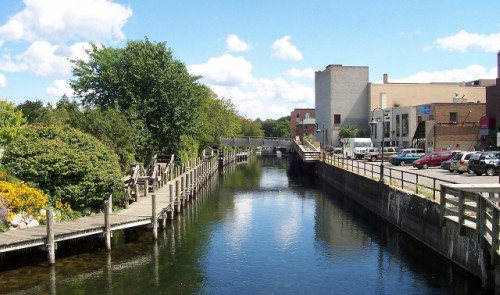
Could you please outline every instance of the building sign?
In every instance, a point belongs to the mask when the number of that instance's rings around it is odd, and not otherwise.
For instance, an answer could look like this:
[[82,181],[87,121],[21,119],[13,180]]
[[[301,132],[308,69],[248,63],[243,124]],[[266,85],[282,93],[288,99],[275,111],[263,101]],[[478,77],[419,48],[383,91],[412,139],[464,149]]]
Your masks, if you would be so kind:
[[426,115],[431,113],[431,105],[423,105],[419,107],[419,114],[422,115]]

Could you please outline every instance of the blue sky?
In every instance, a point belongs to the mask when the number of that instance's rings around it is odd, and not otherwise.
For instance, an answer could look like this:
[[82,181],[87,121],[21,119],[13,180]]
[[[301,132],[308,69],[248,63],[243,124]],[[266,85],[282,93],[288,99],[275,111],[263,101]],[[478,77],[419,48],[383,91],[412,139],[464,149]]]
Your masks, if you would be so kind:
[[380,82],[384,73],[388,74],[390,82],[455,82],[496,77],[497,53],[500,49],[500,1],[424,0],[418,1],[384,0],[379,1],[357,0],[286,1],[278,0],[231,1],[221,0],[204,1],[114,0],[0,0],[0,98],[19,104],[27,100],[58,101],[63,94],[73,95],[67,83],[71,77],[69,58],[85,58],[84,49],[92,42],[114,47],[123,47],[127,40],[142,40],[146,37],[155,42],[165,42],[177,59],[181,60],[192,74],[203,75],[202,82],[210,86],[219,96],[229,98],[236,106],[240,114],[252,119],[275,119],[289,115],[294,108],[314,108],[314,72],[325,68],[329,63],[353,66],[369,66],[370,82]]

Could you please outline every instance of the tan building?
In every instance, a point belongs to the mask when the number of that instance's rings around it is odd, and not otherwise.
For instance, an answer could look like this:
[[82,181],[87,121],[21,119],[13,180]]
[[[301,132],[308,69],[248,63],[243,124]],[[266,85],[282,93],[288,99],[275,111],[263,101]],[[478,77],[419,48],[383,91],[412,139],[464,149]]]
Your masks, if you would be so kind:
[[[439,103],[464,102],[475,102],[486,103],[486,89],[479,81],[476,86],[472,82],[450,83],[389,83],[387,75],[385,75],[383,84],[369,83],[370,111],[378,107],[382,108],[406,106],[414,106],[426,104]],[[490,80],[477,80],[480,81],[492,81]]]

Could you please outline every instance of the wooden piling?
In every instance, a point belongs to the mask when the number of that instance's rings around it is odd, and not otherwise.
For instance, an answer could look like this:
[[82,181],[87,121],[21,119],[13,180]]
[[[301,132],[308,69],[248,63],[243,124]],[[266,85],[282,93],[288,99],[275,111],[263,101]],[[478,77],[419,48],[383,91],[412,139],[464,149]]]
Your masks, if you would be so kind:
[[54,233],[53,225],[54,221],[53,216],[53,209],[47,209],[46,211],[47,223],[47,233],[46,244],[48,255],[48,264],[51,265],[55,264],[55,246],[56,248]]
[[106,252],[110,252],[111,250],[111,228],[110,217],[110,213],[109,209],[110,205],[108,200],[106,200],[104,204],[105,209],[104,212],[104,234],[105,248]]
[[156,213],[156,205],[157,207],[156,200],[156,195],[154,194],[150,197],[152,197],[152,236],[153,240],[157,240],[158,238],[158,219]]

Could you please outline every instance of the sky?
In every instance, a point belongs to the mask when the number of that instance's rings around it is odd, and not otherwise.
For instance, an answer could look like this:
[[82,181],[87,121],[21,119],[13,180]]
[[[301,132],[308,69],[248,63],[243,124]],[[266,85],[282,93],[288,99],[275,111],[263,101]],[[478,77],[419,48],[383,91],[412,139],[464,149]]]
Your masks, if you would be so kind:
[[143,40],[147,38],[153,42],[164,42],[173,53],[174,57],[184,63],[191,74],[203,76],[200,82],[210,87],[217,95],[231,100],[240,114],[251,119],[277,119],[288,115],[296,108],[314,108],[314,72],[323,70],[330,64],[341,64],[345,66],[369,66],[369,82],[380,83],[386,73],[390,82],[459,82],[480,79],[494,79],[497,75],[497,54],[500,49],[500,0],[463,1],[459,0],[428,0],[412,1],[390,0],[353,0],[349,1],[327,0],[295,1],[286,0],[248,1],[222,0],[201,1],[139,0],[0,0],[0,98],[17,104],[38,100],[49,103],[57,101],[65,94],[72,99],[72,91],[68,83],[72,76],[70,59],[86,59],[85,50],[91,42],[114,48],[125,48],[127,40]]

